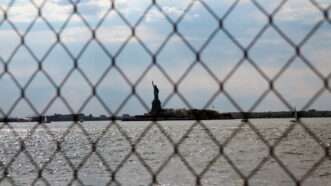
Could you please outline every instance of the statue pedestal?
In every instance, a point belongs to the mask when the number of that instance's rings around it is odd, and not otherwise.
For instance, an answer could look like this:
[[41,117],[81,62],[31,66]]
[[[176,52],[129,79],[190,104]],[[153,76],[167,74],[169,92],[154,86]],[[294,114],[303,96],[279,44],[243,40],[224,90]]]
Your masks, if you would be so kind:
[[150,113],[153,115],[159,115],[157,114],[161,113],[162,109],[161,108],[161,103],[159,99],[154,99],[152,103],[152,108]]

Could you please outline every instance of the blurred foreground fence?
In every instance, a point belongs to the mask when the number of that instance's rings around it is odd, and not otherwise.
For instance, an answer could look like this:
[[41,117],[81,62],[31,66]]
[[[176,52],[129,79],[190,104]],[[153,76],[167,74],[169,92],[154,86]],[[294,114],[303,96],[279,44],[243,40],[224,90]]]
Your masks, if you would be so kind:
[[[184,131],[185,135],[178,140],[174,140],[159,121],[150,122],[135,140],[131,139],[114,116],[118,116],[131,98],[135,97],[148,113],[151,105],[145,102],[143,97],[137,90],[148,72],[153,68],[157,68],[162,76],[173,86],[171,94],[166,96],[163,104],[166,105],[172,97],[178,96],[186,107],[193,108],[191,101],[181,91],[179,87],[196,65],[200,65],[210,76],[217,90],[202,108],[208,109],[219,95],[224,95],[239,113],[254,111],[268,94],[273,93],[289,111],[293,111],[295,106],[290,104],[274,85],[294,61],[299,59],[317,78],[324,85],[299,109],[306,110],[324,93],[331,93],[330,85],[331,69],[323,69],[316,67],[317,61],[311,60],[303,49],[312,38],[318,36],[319,30],[325,25],[331,26],[331,3],[327,1],[309,0],[295,12],[295,6],[286,7],[291,3],[302,3],[303,1],[280,0],[272,2],[256,0],[219,2],[227,5],[221,13],[216,7],[217,1],[207,0],[177,1],[179,2],[157,0],[139,1],[135,2],[110,0],[97,1],[79,0],[55,1],[49,0],[27,0],[21,1],[9,0],[1,1],[0,16],[0,49],[1,81],[9,80],[13,85],[3,84],[2,90],[14,85],[16,91],[3,95],[4,101],[0,106],[3,123],[0,130],[9,132],[9,136],[16,138],[12,144],[2,140],[2,156],[0,185],[20,185],[16,180],[23,175],[10,173],[19,157],[23,154],[27,159],[20,168],[24,170],[24,164],[31,164],[34,177],[31,181],[31,185],[52,185],[57,183],[49,181],[45,172],[59,153],[63,157],[71,175],[68,185],[86,185],[79,173],[91,156],[96,156],[101,163],[107,178],[106,185],[131,185],[122,183],[117,175],[128,163],[131,156],[135,156],[150,176],[149,185],[159,185],[160,176],[174,157],[179,158],[193,178],[195,185],[210,185],[202,181],[218,159],[223,157],[242,182],[237,185],[254,185],[250,181],[263,167],[269,159],[273,159],[284,173],[289,177],[293,185],[305,185],[305,181],[324,163],[331,160],[329,144],[322,139],[302,121],[293,123],[281,133],[275,142],[270,143],[252,121],[241,123],[222,143],[204,121],[191,121],[192,125]],[[107,116],[112,119],[95,139],[91,137],[89,132],[77,118],[73,118],[72,123],[60,137],[56,136],[42,118],[58,98],[72,114],[79,114],[92,99],[96,99],[107,112]],[[322,156],[309,167],[301,176],[297,176],[275,152],[276,147],[298,126],[321,148]],[[227,84],[240,67],[248,62],[268,84],[268,88],[249,109],[244,109],[238,101],[227,91]],[[263,70],[251,55],[251,51],[263,36],[270,29],[294,51],[273,77]],[[224,149],[231,143],[244,128],[250,129],[268,149],[267,155],[245,175],[238,165]],[[222,33],[241,53],[232,69],[222,78],[216,75],[217,71],[205,63],[204,52],[213,41],[216,35]],[[214,143],[217,154],[198,170],[191,163],[181,152],[181,146],[185,139],[197,126],[202,128],[205,134]],[[175,37],[180,43],[188,48],[194,59],[176,81],[158,60],[167,44]],[[152,168],[138,151],[140,141],[147,138],[151,129],[156,128],[160,134],[168,140],[173,150],[157,169]],[[115,108],[107,105],[98,93],[98,88],[110,71],[117,71],[130,88],[125,99]],[[130,40],[135,40],[148,56],[148,65],[133,82],[118,60],[119,56],[124,53]],[[130,151],[117,166],[110,166],[107,159],[101,152],[105,146],[99,146],[105,134],[116,128],[129,145]],[[258,12],[265,21],[260,27],[255,29],[250,38],[240,35],[241,29],[230,29],[236,22],[245,26],[253,23],[247,23],[240,20],[229,21],[238,8],[248,3],[251,7],[250,12]],[[89,152],[78,164],[73,163],[62,145],[71,134],[74,128],[78,128],[87,139]],[[99,74],[91,77],[81,65],[80,60],[91,43],[96,44],[105,55],[109,62]],[[42,74],[55,90],[55,95],[49,99],[44,108],[38,108],[26,94],[37,75]],[[74,73],[78,73],[89,86],[90,93],[77,110],[72,105],[72,100],[65,98],[63,89]],[[151,19],[157,14],[171,27],[170,31],[156,44],[145,41],[139,30],[144,21]],[[33,123],[28,134],[22,137],[15,126],[9,120],[22,101],[26,102],[28,109],[41,118],[39,123]],[[198,7],[209,15],[211,20],[216,26],[199,33],[196,38],[186,36],[189,32],[194,32],[195,27],[190,27],[188,32],[182,26],[186,19],[196,19],[186,17]],[[50,137],[50,143],[54,146],[54,150],[41,164],[29,150],[29,141],[38,134],[37,130],[44,130]],[[310,12],[315,12],[318,18],[303,27],[298,27],[298,32],[305,33],[298,39],[296,33],[288,34],[282,26],[278,25],[278,15],[282,11],[286,11],[287,18],[295,21],[300,15],[313,16]],[[53,53],[58,46],[72,63],[58,73],[63,77],[59,80],[50,73],[47,64],[48,57]],[[17,63],[16,55],[22,50],[26,52],[33,65],[24,58],[19,58],[22,62]],[[118,49],[112,51],[105,41],[114,40]],[[6,154],[6,148],[11,145],[17,146],[15,153]],[[5,101],[15,94],[20,95],[9,105]],[[76,29],[68,30],[78,19],[81,24]],[[321,48],[331,48],[331,39],[326,37],[327,44]],[[39,28],[51,35],[51,39],[38,32]],[[106,20],[116,16],[118,23],[113,23]],[[85,42],[72,43],[75,38],[81,39]],[[27,69],[32,66],[36,67],[30,74]],[[89,59],[98,67],[98,60]],[[93,9],[97,7],[102,8],[102,13]],[[311,20],[311,17],[305,17],[301,21]],[[140,15],[131,16],[130,11]],[[86,35],[79,36],[83,29]],[[25,77],[23,82],[17,75]],[[127,11],[120,10],[124,5]],[[144,33],[152,37],[153,33]],[[197,22],[202,27],[207,25]],[[128,35],[123,36],[124,29]],[[242,90],[250,88],[249,84]],[[323,67],[331,67],[324,63]],[[159,24],[152,25],[162,28]],[[177,3],[181,8],[175,8]],[[330,63],[330,58],[328,58],[326,63]],[[59,66],[65,65],[59,61]],[[221,57],[217,62],[222,63]],[[83,92],[76,92],[77,96]],[[91,185],[98,185],[97,181]],[[111,26],[118,24],[116,28]],[[315,51],[317,56],[319,51]]]

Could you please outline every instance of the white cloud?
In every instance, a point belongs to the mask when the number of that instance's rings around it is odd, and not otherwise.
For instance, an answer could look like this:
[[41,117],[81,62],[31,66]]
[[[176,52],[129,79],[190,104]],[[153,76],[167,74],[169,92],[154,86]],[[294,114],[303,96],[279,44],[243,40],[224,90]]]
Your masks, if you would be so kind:
[[[116,25],[118,26],[102,27],[101,29],[97,30],[97,38],[103,43],[111,44],[112,43],[122,43],[126,41],[131,34],[131,31],[127,26],[123,25]],[[67,28],[65,32],[61,36],[61,41],[65,42],[66,44],[69,43],[79,43],[91,37],[91,32],[87,29],[83,29],[80,27],[74,27],[70,28]],[[140,26],[137,30],[137,34],[141,38],[143,38],[144,43],[148,43],[152,45],[159,45],[159,44],[162,40],[161,34],[156,30],[152,28],[149,28],[144,26]],[[130,40],[130,42],[136,42],[136,40]]]
[[174,7],[168,6],[167,6],[163,8],[165,12],[169,15],[175,15],[173,16],[178,17],[183,14],[184,10]]
[[13,5],[8,11],[8,18],[12,21],[16,23],[26,22],[30,22],[38,15],[38,11],[31,3],[25,2],[17,2],[13,4]]
[[276,15],[276,19],[280,21],[289,21],[293,22],[294,21],[303,22],[312,21],[316,21],[316,22],[322,18],[321,16],[322,16],[321,12],[309,1],[305,0],[290,0],[292,1],[287,1],[281,9]]
[[105,27],[100,28],[97,32],[97,38],[101,40],[104,43],[121,43],[125,41],[131,34],[131,33],[130,29],[127,26],[123,25],[118,25],[120,26],[109,27],[105,28]]
[[[30,23],[38,14],[38,8],[37,8],[29,1],[15,1],[15,2],[12,7],[8,10],[8,15],[9,19],[15,23]],[[57,21],[64,21],[72,11],[72,7],[70,4],[64,5],[57,2],[59,1],[47,1],[42,9],[42,13],[44,17],[46,17],[48,21],[52,22]]]
[[116,0],[115,2],[115,6],[117,9],[118,10],[126,16],[140,16],[146,8],[150,5],[151,1],[149,0]]
[[43,16],[47,18],[48,21],[53,22],[61,22],[65,21],[72,12],[72,6],[68,4],[69,5],[62,5],[58,3],[52,1],[48,1],[42,9]]
[[[305,99],[310,97],[312,92],[317,90],[321,82],[317,80],[309,80],[310,73],[299,68],[292,68],[281,81],[277,83],[278,88],[282,90],[282,93],[288,100]],[[243,68],[230,80],[226,86],[235,95],[239,98],[251,99],[266,88],[268,86],[261,86],[261,80],[264,81],[251,74],[248,69]],[[289,1],[282,9],[280,13],[276,15],[276,19],[283,21],[293,21],[300,22],[309,19],[317,19],[319,14],[317,9],[308,2],[300,0],[293,4]],[[204,71],[198,71],[186,79],[184,84],[180,88],[190,98],[206,96],[200,91],[214,93],[218,85],[211,81],[211,80]],[[97,33],[97,37],[103,42],[111,45],[124,42],[131,33],[130,29],[122,23],[112,26],[104,25]],[[61,0],[47,1],[42,13],[52,22],[59,22],[63,21],[71,14],[72,8],[71,3],[65,3]],[[20,1],[9,11],[10,15],[10,19],[16,23],[23,23],[30,22],[32,18],[37,14],[36,9],[27,1]],[[307,50],[314,51],[311,57],[315,64],[326,74],[330,73],[331,67],[328,62],[329,56],[329,47],[320,46],[314,44]],[[146,76],[146,81],[142,82],[139,86],[142,92],[151,90],[150,81],[153,80],[159,84],[163,97],[174,90],[170,83],[157,71],[153,71],[150,75]],[[85,39],[91,37],[90,30],[73,25],[77,27],[68,27],[65,34],[61,35],[61,39],[67,44],[78,44]],[[145,6],[149,1],[142,1],[116,0],[116,7],[127,15],[138,15],[143,11]],[[159,44],[161,40],[159,28],[149,28],[142,25],[137,28],[137,34],[146,42]],[[99,18],[104,14],[101,13],[109,7],[109,0],[103,0],[91,1],[82,1],[86,6],[97,7],[93,11],[97,10],[95,15],[82,11],[84,15]],[[15,72],[16,77],[22,79],[27,79],[31,70],[36,67],[31,66],[26,68],[18,68]],[[178,16],[183,12],[182,8],[175,6],[168,5],[163,7],[166,12],[171,15]],[[158,21],[163,18],[157,10],[152,10],[145,20],[148,22]],[[13,41],[15,36],[10,34],[9,30],[0,30],[0,38],[3,38],[2,43],[11,43],[5,39]],[[183,74],[181,64],[168,67],[173,74]],[[266,66],[264,70],[274,74],[280,69]],[[1,56],[8,52],[7,45],[0,45]],[[138,74],[143,72],[134,72],[138,69],[131,68],[126,70],[126,73],[134,74]],[[78,86],[71,89],[76,92],[85,91],[80,89],[81,84],[71,83]],[[77,100],[72,100],[74,104],[79,104],[82,99],[77,96]],[[320,35],[322,40],[329,39],[331,35]],[[45,31],[42,30],[35,33],[42,38]],[[246,0],[239,2],[244,6],[251,1]],[[271,39],[265,42],[274,42],[276,46],[278,41]],[[120,87],[123,82],[115,83],[116,87]],[[225,3],[232,3],[233,1],[226,0]],[[259,16],[253,19],[259,20]],[[43,40],[37,40],[38,44]],[[188,100],[193,103],[195,100]],[[200,14],[194,14],[196,17]],[[251,30],[248,27],[246,31]],[[214,70],[217,71],[217,65]],[[320,48],[324,47],[324,51]],[[193,15],[192,20],[195,20]],[[77,21],[74,18],[73,22]]]
[[91,31],[85,28],[84,29],[81,27],[72,27],[65,29],[65,30],[61,35],[61,41],[67,44],[74,43],[80,43],[87,40],[87,39],[91,38]]

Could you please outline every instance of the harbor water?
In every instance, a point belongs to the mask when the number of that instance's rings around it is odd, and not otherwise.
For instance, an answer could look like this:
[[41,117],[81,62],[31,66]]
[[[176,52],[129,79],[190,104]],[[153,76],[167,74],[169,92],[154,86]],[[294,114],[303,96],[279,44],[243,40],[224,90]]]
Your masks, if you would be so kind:
[[239,120],[205,121],[199,123],[195,121],[162,121],[157,123],[147,122],[85,122],[76,124],[69,122],[54,122],[45,124],[27,123],[17,123],[1,124],[0,137],[0,172],[2,176],[0,185],[77,185],[104,185],[143,186],[152,185],[154,175],[159,186],[189,186],[196,185],[196,177],[200,178],[201,185],[212,186],[236,186],[243,185],[245,177],[250,185],[263,186],[295,186],[295,180],[301,181],[302,185],[326,186],[331,185],[331,157],[325,157],[326,153],[325,149],[331,142],[331,118],[326,118],[302,119],[303,125],[293,122],[288,119],[255,119],[245,123]]

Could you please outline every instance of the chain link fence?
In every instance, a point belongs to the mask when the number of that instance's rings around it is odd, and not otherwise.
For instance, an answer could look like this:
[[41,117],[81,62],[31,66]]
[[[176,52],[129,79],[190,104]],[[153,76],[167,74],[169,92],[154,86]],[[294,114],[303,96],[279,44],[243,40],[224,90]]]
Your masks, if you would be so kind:
[[[330,25],[331,2],[326,1],[308,0],[302,10],[294,11],[296,2],[289,0],[270,1],[250,0],[244,1],[236,0],[222,2],[228,5],[221,11],[215,5],[218,1],[204,0],[180,1],[176,2],[170,1],[154,0],[131,2],[117,0],[101,1],[69,0],[65,1],[39,0],[22,1],[9,0],[1,2],[0,10],[1,64],[1,77],[4,100],[13,100],[11,104],[1,103],[0,111],[3,119],[1,150],[1,185],[207,185],[241,185],[270,185],[268,181],[276,177],[279,173],[267,175],[265,184],[252,182],[258,175],[262,175],[271,160],[281,176],[288,177],[289,182],[276,181],[276,185],[309,185],[311,177],[322,167],[326,165],[326,172],[320,174],[315,183],[327,179],[319,185],[330,184],[330,147],[328,142],[331,134],[325,129],[322,137],[305,119],[287,125],[280,132],[269,129],[262,130],[249,116],[271,92],[290,111],[294,111],[295,107],[278,89],[276,83],[297,59],[310,70],[323,85],[302,105],[301,110],[308,110],[323,93],[331,93],[330,84],[331,70],[317,67],[318,61],[314,61],[307,57],[305,47],[313,37],[319,36],[319,32],[323,26]],[[135,124],[122,123],[118,118],[130,104],[130,100],[134,98],[147,114],[150,110],[150,105],[139,91],[139,87],[152,69],[158,69],[157,77],[162,76],[170,84],[171,92],[164,99],[163,106],[167,105],[175,95],[189,110],[194,108],[194,101],[181,91],[181,86],[196,66],[200,66],[206,72],[215,91],[200,109],[209,109],[217,97],[223,95],[243,118],[248,118],[247,122],[229,122],[230,132],[226,135],[222,136],[222,126],[226,127],[226,122],[217,121],[217,127],[221,126],[218,132],[214,125],[207,121],[183,121],[188,127],[182,127],[173,134],[163,121],[144,122],[140,128]],[[247,109],[227,90],[227,86],[240,67],[248,63],[262,78],[268,87],[256,100],[252,106]],[[272,30],[293,52],[272,76],[261,67],[252,54],[255,49],[268,54],[274,52],[255,47],[268,30]],[[219,33],[225,38],[221,43],[228,41],[238,50],[238,60],[233,62],[233,67],[221,78],[215,69],[205,61],[205,52],[210,46],[221,49],[220,44],[212,44]],[[160,61],[160,57],[174,37],[191,54],[192,60],[177,79]],[[118,102],[117,106],[110,106],[99,93],[99,87],[108,81],[107,76],[115,71],[121,77],[127,89],[123,100]],[[97,133],[93,133],[96,129],[81,122],[79,116],[92,100],[96,100],[105,112],[104,117],[110,118]],[[282,153],[278,152],[279,146],[294,145],[314,144],[315,149],[304,149],[315,156],[308,167],[301,167],[302,174],[297,174],[285,158],[301,159],[301,154],[292,149]],[[121,58],[130,57],[126,51],[133,40],[138,47],[144,52],[147,65],[140,69],[135,79],[126,71],[129,66],[121,65]],[[236,13],[243,19],[250,15],[240,14],[239,7],[245,4],[250,4],[252,12],[258,12],[265,22],[250,35],[240,35],[246,25],[254,24],[233,20],[232,15]],[[57,133],[55,124],[45,123],[44,117],[58,99],[72,117],[62,131]],[[319,18],[304,17],[302,21],[313,20],[309,26],[305,25],[293,33],[288,33],[285,26],[279,23],[278,16],[284,9],[288,19],[294,21],[304,11],[315,11]],[[195,28],[188,25],[182,26],[186,19],[197,19],[193,12],[197,5],[206,13],[215,26],[200,25],[207,28],[194,37],[188,36]],[[91,44],[98,48],[95,52],[94,66],[98,66],[97,58],[101,52],[107,62],[102,69],[97,69],[98,74],[88,73],[93,66],[84,67],[81,61]],[[30,98],[37,91],[46,91],[37,86],[35,90],[34,82],[41,74],[55,92],[49,98],[37,97],[44,100],[45,104],[41,106],[34,103]],[[142,29],[144,22],[154,16],[160,16],[167,26],[163,39],[146,30]],[[21,106],[23,101],[33,117],[37,116],[39,122],[23,124],[10,121]],[[251,159],[242,148],[254,147],[258,144],[264,148],[262,156],[258,149],[253,153],[258,159],[255,164],[247,164]],[[157,140],[166,141],[164,145],[149,153],[157,155],[157,160],[144,154],[150,148],[156,148],[149,143],[159,144]],[[134,16],[120,8],[126,3],[141,16]],[[78,88],[71,98],[66,96],[68,83]],[[58,60],[52,67],[48,62],[58,47],[63,52],[52,57]],[[92,4],[102,4],[103,12],[95,16]],[[86,94],[85,100],[78,100],[78,106],[74,104],[76,95]],[[246,140],[244,132],[250,131],[254,142]],[[71,79],[76,73],[81,77],[78,82],[70,83]],[[292,133],[296,133],[299,141],[288,141]],[[27,133],[22,134],[21,125],[27,125],[29,129]],[[167,4],[182,5],[181,9],[172,9]],[[322,47],[329,49],[331,45],[330,38]],[[145,4],[140,11],[136,10],[139,3]],[[238,137],[243,141],[244,147],[237,144]],[[88,87],[85,92],[79,88],[83,84]],[[22,57],[16,57],[23,50],[27,53]],[[223,168],[232,173],[225,177]],[[115,155],[120,157],[116,163],[112,162]],[[276,133],[277,137],[271,142],[269,138]],[[61,62],[62,56],[66,56],[67,63]],[[152,42],[145,39],[146,35],[152,37]],[[77,37],[83,40],[77,43],[73,42]],[[180,184],[175,180],[190,180]],[[47,31],[48,37],[37,30]],[[55,66],[59,66],[59,72],[54,72]],[[195,153],[207,157],[195,157]],[[115,16],[117,21],[108,21]],[[72,25],[78,27],[69,31]],[[204,134],[204,140],[197,137]],[[118,145],[118,137],[123,141]],[[245,91],[250,85],[241,88]],[[5,90],[14,87],[12,92]],[[132,136],[136,129],[139,133]],[[235,158],[242,153],[241,159]],[[221,57],[217,63],[223,63]],[[237,22],[243,27],[236,27]],[[113,44],[106,44],[110,39]],[[208,154],[208,149],[215,154]],[[152,24],[152,28],[160,25]],[[173,166],[172,170],[168,170],[169,166]],[[75,139],[80,141],[72,144]],[[294,2],[290,8],[285,8]],[[153,137],[157,132],[158,138]],[[196,145],[196,149],[190,149]]]

